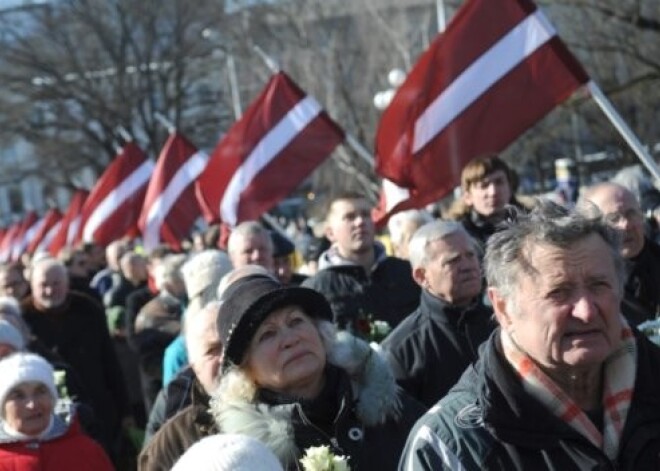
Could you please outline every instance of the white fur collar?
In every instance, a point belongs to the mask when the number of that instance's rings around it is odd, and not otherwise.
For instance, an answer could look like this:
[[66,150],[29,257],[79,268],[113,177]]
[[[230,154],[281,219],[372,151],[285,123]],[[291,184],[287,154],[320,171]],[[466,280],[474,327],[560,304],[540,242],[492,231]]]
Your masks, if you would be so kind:
[[[224,375],[211,401],[211,412],[220,430],[224,433],[235,433],[248,435],[265,443],[276,455],[285,466],[295,462],[299,455],[299,451],[296,446],[291,421],[292,407],[272,406],[264,404],[255,404],[256,385],[239,369],[232,369]],[[331,343],[327,349],[327,358],[329,363],[342,369],[349,375],[354,395],[357,399],[356,414],[365,426],[373,426],[384,423],[393,412],[399,409],[396,383],[387,363],[376,350],[371,348],[366,342],[342,330],[335,334]]]

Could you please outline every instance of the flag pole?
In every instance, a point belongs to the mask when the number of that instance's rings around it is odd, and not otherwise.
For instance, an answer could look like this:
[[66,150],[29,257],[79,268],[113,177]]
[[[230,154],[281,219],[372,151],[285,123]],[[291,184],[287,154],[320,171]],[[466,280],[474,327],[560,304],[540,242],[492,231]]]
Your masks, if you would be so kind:
[[232,100],[232,104],[235,117],[237,121],[241,118],[242,114],[242,105],[240,100],[240,96],[238,86],[238,82],[235,64],[233,55],[227,55],[227,67],[229,78],[230,88]]
[[167,118],[162,114],[157,111],[154,113],[154,117],[168,130],[168,133],[173,134],[176,130],[176,126]]
[[589,81],[586,86],[592,97],[612,124],[646,167],[655,178],[660,181],[660,169],[652,157],[623,119],[606,96],[595,82]]
[[116,130],[123,139],[127,142],[131,142],[133,141],[133,137],[132,136],[123,125],[116,126]]

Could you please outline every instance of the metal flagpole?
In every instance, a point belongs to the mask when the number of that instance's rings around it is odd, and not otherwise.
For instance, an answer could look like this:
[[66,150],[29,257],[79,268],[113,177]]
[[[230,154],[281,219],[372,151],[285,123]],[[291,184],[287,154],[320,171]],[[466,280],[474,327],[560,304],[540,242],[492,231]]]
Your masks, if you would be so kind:
[[606,96],[595,82],[589,81],[586,86],[592,97],[606,116],[646,167],[656,179],[660,180],[660,169],[652,157],[623,119]]

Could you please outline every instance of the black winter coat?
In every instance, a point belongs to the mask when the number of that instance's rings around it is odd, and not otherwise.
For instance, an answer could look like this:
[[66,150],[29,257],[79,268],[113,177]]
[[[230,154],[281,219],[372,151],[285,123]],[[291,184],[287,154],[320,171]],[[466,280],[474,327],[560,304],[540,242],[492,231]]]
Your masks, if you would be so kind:
[[304,281],[302,286],[314,289],[325,295],[332,307],[335,323],[340,329],[344,329],[360,334],[365,332],[364,322],[370,320],[384,320],[394,329],[407,315],[417,308],[419,302],[420,288],[413,280],[410,262],[394,257],[387,257],[382,254],[371,273],[366,273],[362,266],[346,264],[325,266],[315,275]]
[[413,397],[430,408],[445,395],[458,380],[468,365],[477,359],[479,346],[485,341],[496,327],[496,323],[492,319],[492,309],[483,305],[480,297],[478,301],[467,307],[452,306],[423,290],[421,297],[420,307],[403,321],[381,344],[398,384]]
[[660,383],[656,380],[660,367],[660,348],[637,333],[638,357],[636,382],[632,401],[621,439],[619,455],[615,462],[610,460],[605,453],[526,393],[516,373],[503,357],[498,329],[488,341],[477,364],[467,370],[459,382],[442,401],[417,423],[408,440],[398,469],[409,471],[462,469],[467,470],[545,470],[554,471],[615,470],[642,471],[658,470],[660,466]]

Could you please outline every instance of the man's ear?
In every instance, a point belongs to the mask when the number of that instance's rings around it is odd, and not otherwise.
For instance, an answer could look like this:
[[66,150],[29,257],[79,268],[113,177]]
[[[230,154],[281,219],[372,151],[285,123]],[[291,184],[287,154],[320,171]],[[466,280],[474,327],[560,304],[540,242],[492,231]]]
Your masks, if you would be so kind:
[[330,223],[326,222],[324,230],[325,237],[332,243],[336,242],[336,240],[334,236],[334,232]]
[[415,267],[412,271],[412,275],[414,280],[420,287],[425,288],[426,277],[425,274],[426,270],[425,268],[420,266],[421,267]]
[[500,326],[505,330],[507,330],[511,323],[511,314],[508,310],[507,306],[507,302],[501,295],[498,289],[493,287],[488,287],[487,294],[493,308],[495,316]]

